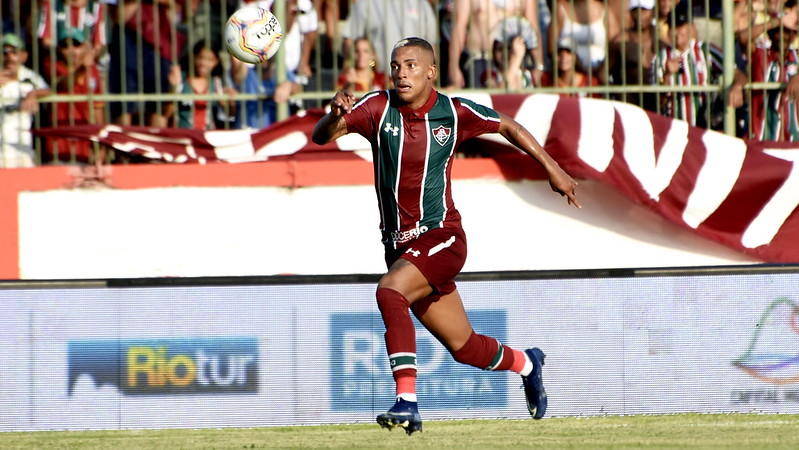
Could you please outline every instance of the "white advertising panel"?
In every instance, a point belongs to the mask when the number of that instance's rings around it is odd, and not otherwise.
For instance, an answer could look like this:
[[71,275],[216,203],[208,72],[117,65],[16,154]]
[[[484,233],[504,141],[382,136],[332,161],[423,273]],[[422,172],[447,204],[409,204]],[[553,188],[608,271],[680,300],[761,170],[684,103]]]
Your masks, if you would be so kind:
[[[374,283],[338,283],[329,279],[321,283],[279,284],[279,279],[206,285],[198,278],[183,286],[24,289],[0,288],[0,431],[40,430],[196,427],[244,427],[331,423],[370,422],[393,403],[393,385],[383,343],[383,325],[373,299]],[[547,279],[530,272],[530,279],[502,279],[501,273],[482,280],[473,274],[458,283],[476,332],[490,335],[517,349],[539,346],[548,354],[543,374],[550,398],[548,416],[698,412],[799,412],[799,273],[722,274],[718,269],[705,275],[598,277]],[[420,409],[424,419],[527,418],[520,378],[516,374],[487,372],[458,364],[430,335],[418,327]]]

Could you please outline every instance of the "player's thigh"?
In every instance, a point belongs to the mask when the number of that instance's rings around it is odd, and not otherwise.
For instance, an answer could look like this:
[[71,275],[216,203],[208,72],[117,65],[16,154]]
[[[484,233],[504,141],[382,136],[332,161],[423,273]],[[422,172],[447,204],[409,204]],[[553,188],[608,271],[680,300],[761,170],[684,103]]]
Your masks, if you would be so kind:
[[393,263],[386,274],[381,278],[378,284],[378,288],[387,288],[392,289],[400,293],[412,304],[418,300],[424,298],[432,292],[432,288],[428,281],[419,269],[414,264],[407,260],[400,258]]
[[451,351],[460,350],[467,342],[473,330],[467,315],[460,296],[456,290],[429,304],[424,312],[414,311],[418,319],[425,327],[435,337],[447,348]]

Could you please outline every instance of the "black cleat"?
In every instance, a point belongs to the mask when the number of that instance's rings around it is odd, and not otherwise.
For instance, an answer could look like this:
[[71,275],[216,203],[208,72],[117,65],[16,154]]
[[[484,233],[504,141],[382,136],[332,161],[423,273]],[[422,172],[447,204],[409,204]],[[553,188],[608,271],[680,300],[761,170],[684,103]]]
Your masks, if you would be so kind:
[[403,428],[406,432],[409,435],[416,431],[422,432],[422,420],[418,410],[418,406],[417,402],[410,402],[400,398],[396,402],[394,406],[386,413],[378,415],[376,419],[377,423],[382,427],[391,430],[398,427]]
[[528,376],[522,377],[526,398],[528,410],[531,416],[535,419],[540,419],[544,417],[547,407],[547,395],[543,384],[542,375],[542,368],[544,364],[545,355],[538,347],[525,350],[533,365],[533,370]]

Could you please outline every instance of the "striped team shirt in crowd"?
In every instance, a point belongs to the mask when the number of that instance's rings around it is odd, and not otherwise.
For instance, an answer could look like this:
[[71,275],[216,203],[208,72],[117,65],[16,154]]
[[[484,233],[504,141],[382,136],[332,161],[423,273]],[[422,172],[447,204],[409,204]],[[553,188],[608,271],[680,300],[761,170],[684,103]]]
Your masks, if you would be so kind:
[[400,103],[395,92],[387,90],[368,93],[356,104],[350,114],[344,116],[348,131],[363,135],[372,145],[375,183],[384,242],[396,246],[409,242],[428,230],[441,227],[461,227],[461,218],[453,202],[450,182],[453,157],[459,145],[465,140],[482,134],[498,132],[500,124],[499,114],[495,110],[462,98],[451,98],[434,90],[425,105],[415,111]]
[[[655,57],[656,79],[662,84],[673,86],[706,86],[714,83],[723,73],[723,59],[720,48],[702,41],[691,40],[686,51],[682,52],[668,45],[661,47]],[[708,93],[702,92],[670,92],[665,95],[665,100],[661,105],[661,114],[685,121],[694,126],[708,127],[707,112],[710,102]],[[681,61],[679,72],[670,75],[666,74],[666,65],[671,57],[678,53]]]
[[77,29],[84,32],[87,40],[96,46],[101,47],[107,45],[106,16],[109,2],[98,0],[87,0],[83,6],[73,6],[71,2],[64,0],[43,0],[39,3],[40,11],[37,32],[37,36],[46,46],[56,46],[60,33],[67,29]]
[[[797,103],[788,99],[783,88],[764,90],[753,90],[751,101],[751,134],[753,138],[761,140],[784,141],[799,141],[799,121],[797,117]],[[790,48],[781,56],[775,49],[758,47],[752,54],[751,63],[752,82],[765,82],[786,83],[796,74],[799,67],[799,56],[796,49]]]

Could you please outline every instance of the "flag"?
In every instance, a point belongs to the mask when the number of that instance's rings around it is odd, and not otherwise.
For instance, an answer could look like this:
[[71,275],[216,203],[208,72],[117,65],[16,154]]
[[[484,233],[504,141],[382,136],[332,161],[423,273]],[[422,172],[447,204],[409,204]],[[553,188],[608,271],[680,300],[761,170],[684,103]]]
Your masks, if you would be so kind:
[[[569,98],[550,95],[504,95],[470,94],[471,99],[511,116],[533,133],[557,162],[575,178],[595,180],[612,186],[633,201],[646,206],[667,219],[701,235],[768,263],[799,263],[799,171],[795,169],[799,156],[799,144],[744,140],[700,128],[647,111],[630,104],[605,100]],[[39,136],[81,139],[99,142],[120,151],[155,160],[179,163],[232,163],[287,159],[368,158],[369,142],[352,134],[322,147],[311,143],[312,128],[325,113],[316,108],[261,130],[210,131],[106,125],[93,125],[35,130]],[[463,152],[496,159],[503,168],[533,178],[545,176],[532,159],[511,147],[496,135],[488,135],[461,147]]]

